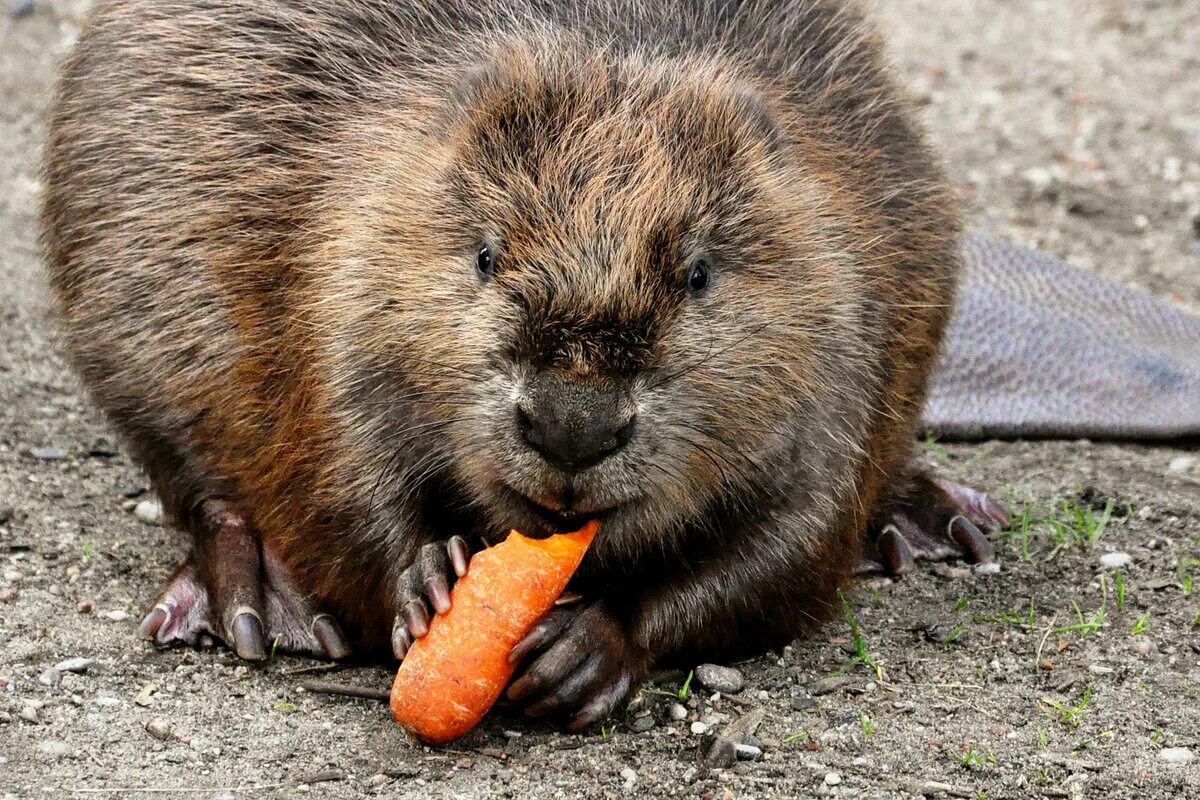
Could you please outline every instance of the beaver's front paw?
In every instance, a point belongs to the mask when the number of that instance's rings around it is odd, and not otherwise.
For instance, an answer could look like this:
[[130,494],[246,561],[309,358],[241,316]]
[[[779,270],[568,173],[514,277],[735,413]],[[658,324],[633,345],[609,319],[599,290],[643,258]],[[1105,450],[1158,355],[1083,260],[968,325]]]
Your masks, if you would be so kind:
[[469,547],[462,537],[454,536],[443,542],[435,542],[424,545],[413,562],[401,575],[397,583],[395,603],[396,614],[393,625],[392,645],[395,658],[402,660],[415,640],[426,635],[433,615],[447,612],[451,606],[450,590],[458,579],[466,574],[470,555]]
[[630,640],[620,622],[600,603],[554,609],[515,647],[510,656],[512,662],[525,661],[525,668],[507,690],[508,699],[525,706],[527,715],[538,716],[552,714],[569,716],[568,728],[582,730],[604,719],[625,700],[644,676],[649,664],[649,655]]

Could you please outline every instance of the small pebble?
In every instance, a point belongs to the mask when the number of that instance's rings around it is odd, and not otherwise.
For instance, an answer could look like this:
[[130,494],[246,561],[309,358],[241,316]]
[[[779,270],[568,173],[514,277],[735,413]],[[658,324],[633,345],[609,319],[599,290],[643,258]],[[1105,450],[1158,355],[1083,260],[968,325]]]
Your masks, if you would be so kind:
[[1133,643],[1133,650],[1140,658],[1148,658],[1152,651],[1152,643],[1147,637],[1138,637]]
[[700,748],[701,763],[709,769],[723,769],[732,766],[737,760],[737,754],[735,742],[723,736],[715,735],[708,735],[702,742]]
[[237,800],[236,796],[230,792],[219,792],[213,796],[212,800]]
[[15,583],[21,581],[24,576],[20,571],[9,569],[4,572],[3,576],[5,580],[11,583]]
[[841,776],[835,772],[827,772],[824,777],[824,784],[831,786],[838,786],[842,781]]
[[167,722],[157,719],[155,719],[146,724],[146,730],[153,738],[164,741],[171,740],[174,735],[173,728]]
[[632,790],[637,780],[637,772],[631,768],[627,766],[621,769],[619,774],[623,781],[622,788],[626,791]]
[[988,561],[990,562],[980,563],[973,568],[976,575],[993,575],[1001,573],[1001,564],[997,561]]
[[32,704],[25,704],[18,714],[21,719],[32,724],[38,724],[40,721],[37,707]]
[[134,508],[133,513],[138,520],[149,525],[163,525],[164,517],[162,506],[157,500],[150,499],[138,502]]
[[696,721],[690,724],[690,730],[692,734],[701,735],[707,733],[708,727],[704,722]]
[[94,662],[90,659],[81,657],[75,657],[62,660],[54,666],[54,669],[64,672],[68,672],[80,674],[87,672]]
[[1172,747],[1162,749],[1159,753],[1159,758],[1167,763],[1180,764],[1184,764],[1189,763],[1195,759],[1195,753],[1187,747]]
[[57,760],[65,757],[71,754],[71,746],[65,742],[57,740],[44,740],[38,744],[38,751],[45,757],[52,760]]
[[686,719],[688,715],[687,709],[681,703],[673,703],[669,709],[669,715],[672,720],[677,721],[681,721]]
[[0,591],[0,602],[10,602],[18,598],[18,593],[16,589],[12,588],[7,588]]
[[1200,460],[1195,456],[1180,456],[1171,460],[1168,465],[1167,470],[1170,473],[1179,473],[1188,471],[1195,467]]
[[393,779],[384,773],[377,773],[369,778],[367,782],[370,786],[378,788],[388,785]]
[[762,756],[762,748],[749,744],[743,743],[741,744],[735,744],[735,749],[736,757],[740,760],[759,760]]
[[701,684],[711,690],[727,694],[734,694],[742,690],[744,683],[744,679],[741,672],[736,669],[713,664],[702,664],[696,668],[695,677]]
[[76,606],[76,611],[80,614],[89,614],[93,609],[93,604],[89,601],[80,601]]
[[1114,569],[1124,567],[1131,563],[1133,557],[1125,552],[1117,551],[1103,554],[1099,559],[1100,565],[1108,569]]
[[128,614],[122,610],[114,610],[103,613],[103,616],[111,621],[118,622],[124,621],[128,618]]
[[0,525],[6,524],[12,520],[15,514],[15,510],[13,506],[9,505],[0,505]]
[[38,682],[44,686],[53,688],[58,686],[62,680],[62,672],[54,668],[48,668],[41,673],[38,677]]
[[12,715],[7,712],[0,711],[0,724],[10,724],[14,721]]
[[647,714],[635,718],[630,725],[631,730],[635,732],[642,733],[649,731],[655,727],[655,721],[652,715]]
[[60,448],[46,447],[48,448],[31,448],[29,452],[32,457],[38,460],[49,461],[65,460],[68,456],[68,452]]

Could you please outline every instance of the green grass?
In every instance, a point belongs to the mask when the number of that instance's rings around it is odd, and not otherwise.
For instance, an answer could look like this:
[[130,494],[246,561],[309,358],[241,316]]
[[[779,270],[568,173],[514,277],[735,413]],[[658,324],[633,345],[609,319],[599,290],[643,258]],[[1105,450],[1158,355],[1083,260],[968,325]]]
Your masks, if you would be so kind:
[[970,769],[976,767],[983,767],[989,764],[995,765],[999,762],[994,754],[988,753],[986,754],[976,749],[972,743],[969,743],[964,746],[962,753],[957,758],[959,764],[965,768]]
[[1037,732],[1037,742],[1039,749],[1044,750],[1048,749],[1048,737],[1046,731],[1040,727]]
[[86,561],[92,558],[94,550],[94,546],[93,541],[89,540],[84,543],[83,550],[83,559]]
[[1053,632],[1057,635],[1068,633],[1077,633],[1082,638],[1099,630],[1102,626],[1105,618],[1106,608],[1103,604],[1089,617],[1085,617],[1081,607],[1072,599],[1071,604],[1078,620],[1077,624],[1055,628]]
[[1032,628],[1036,626],[1037,612],[1035,601],[1031,598],[1027,610],[1009,609],[1003,609],[999,613],[991,615],[979,614],[973,615],[972,622],[990,622],[1009,625],[1016,627],[1025,627]]
[[1185,597],[1189,596],[1195,591],[1196,583],[1192,570],[1200,565],[1200,559],[1192,556],[1185,556],[1180,558],[1177,570],[1177,576]]
[[1132,629],[1132,635],[1140,635],[1146,633],[1149,628],[1149,620],[1151,615],[1151,611],[1147,611],[1136,621]]
[[274,704],[273,709],[280,712],[289,713],[295,712],[299,709],[295,704],[289,701],[282,701]]
[[860,726],[865,736],[868,737],[874,733],[876,728],[874,724],[865,712],[860,712]]
[[1123,522],[1133,510],[1127,504],[1125,516],[1114,516],[1116,501],[1110,498],[1100,511],[1076,499],[1056,498],[1045,504],[1018,502],[1009,486],[1005,492],[1011,523],[999,536],[1024,559],[1030,559],[1035,551],[1037,542],[1042,541],[1051,546],[1053,550],[1072,548],[1088,549],[1094,546],[1113,521]]
[[647,694],[666,697],[678,700],[682,702],[687,700],[691,693],[690,686],[694,678],[694,670],[688,672],[688,674],[684,681],[676,690],[670,691],[653,687],[644,687],[641,691]]
[[811,734],[805,730],[800,730],[785,736],[782,740],[782,744],[788,744],[803,739],[812,740]]
[[937,442],[936,438],[930,432],[925,438],[924,443],[927,449],[934,458],[944,466],[948,466],[953,462],[947,450]]
[[1122,574],[1119,569],[1114,572],[1113,578],[1115,589],[1115,595],[1116,605],[1118,612],[1123,611],[1126,599],[1126,586]]
[[855,652],[854,663],[866,665],[878,670],[878,664],[870,653],[864,638],[858,621],[850,605],[841,589],[837,589],[837,594],[851,631],[853,648]]
[[1080,702],[1073,706],[1069,706],[1063,702],[1053,698],[1041,698],[1039,702],[1056,712],[1058,720],[1061,724],[1074,728],[1078,728],[1093,696],[1093,688],[1090,683],[1086,688]]

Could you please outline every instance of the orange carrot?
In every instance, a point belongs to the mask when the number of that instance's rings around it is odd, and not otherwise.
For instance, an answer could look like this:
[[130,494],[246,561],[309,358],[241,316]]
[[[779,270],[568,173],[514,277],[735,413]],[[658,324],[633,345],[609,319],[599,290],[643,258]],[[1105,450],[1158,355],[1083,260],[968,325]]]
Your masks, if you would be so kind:
[[466,575],[458,580],[451,593],[452,609],[432,620],[427,635],[413,644],[400,666],[391,690],[391,710],[396,721],[428,743],[445,744],[465,734],[481,720],[506,686],[516,666],[508,662],[508,655],[556,601],[579,565],[600,524],[593,520],[578,531],[535,540],[513,530],[504,542],[473,555]]

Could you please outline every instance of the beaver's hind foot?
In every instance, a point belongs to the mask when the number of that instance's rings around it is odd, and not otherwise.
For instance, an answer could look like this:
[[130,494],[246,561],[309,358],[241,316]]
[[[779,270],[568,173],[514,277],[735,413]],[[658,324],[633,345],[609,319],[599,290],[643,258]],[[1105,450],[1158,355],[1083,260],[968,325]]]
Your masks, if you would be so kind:
[[983,563],[993,561],[994,550],[986,534],[997,532],[1009,524],[1008,514],[1002,506],[982,492],[952,481],[918,474],[911,479],[909,488],[892,505],[889,513],[869,531],[863,543],[863,552],[856,569],[856,573],[883,572],[901,574],[911,569],[916,560],[942,560],[960,558],[971,563]]
[[197,646],[215,639],[224,640],[243,660],[260,661],[276,650],[320,656],[338,660],[348,657],[351,652],[339,625],[330,615],[315,610],[271,547],[260,542],[244,515],[229,501],[210,499],[200,503],[190,523],[194,537],[193,553],[170,580],[138,629],[143,637],[162,647],[178,644]]

